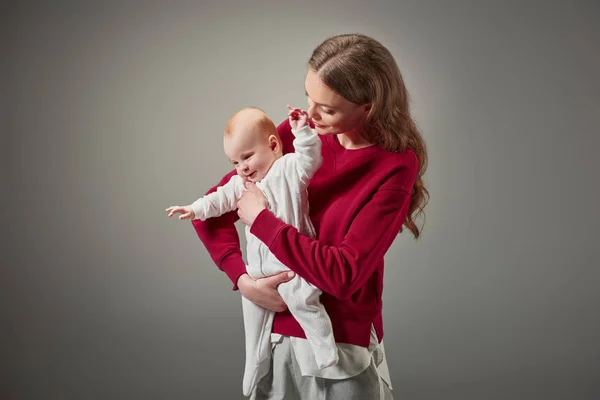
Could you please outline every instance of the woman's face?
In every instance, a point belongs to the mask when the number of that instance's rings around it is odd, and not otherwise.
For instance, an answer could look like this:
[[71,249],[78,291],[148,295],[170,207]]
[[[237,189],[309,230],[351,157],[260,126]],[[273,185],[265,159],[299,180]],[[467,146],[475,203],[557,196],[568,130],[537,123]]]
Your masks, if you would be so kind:
[[316,71],[309,69],[305,82],[305,88],[309,107],[307,111],[309,117],[314,124],[317,132],[322,135],[343,134],[354,136],[362,131],[370,106],[368,105],[358,105],[351,102],[336,93],[330,88],[324,84]]

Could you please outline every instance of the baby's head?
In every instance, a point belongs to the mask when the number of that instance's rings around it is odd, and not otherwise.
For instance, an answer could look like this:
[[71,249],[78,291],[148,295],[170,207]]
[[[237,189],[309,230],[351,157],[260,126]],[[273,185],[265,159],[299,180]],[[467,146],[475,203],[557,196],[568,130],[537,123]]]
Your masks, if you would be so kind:
[[247,107],[233,114],[226,125],[224,137],[224,149],[227,156],[234,165],[239,176],[245,180],[256,183],[263,179],[276,159],[282,157],[282,146],[274,123],[261,109],[254,107]]

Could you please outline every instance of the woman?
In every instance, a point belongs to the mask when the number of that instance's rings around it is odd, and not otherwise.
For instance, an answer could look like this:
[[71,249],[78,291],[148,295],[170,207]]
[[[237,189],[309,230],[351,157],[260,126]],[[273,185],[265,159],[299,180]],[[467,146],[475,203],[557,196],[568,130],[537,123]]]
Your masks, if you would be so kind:
[[[322,141],[322,165],[309,184],[310,215],[318,237],[313,240],[276,218],[268,209],[266,198],[253,184],[247,184],[247,191],[238,204],[238,216],[276,257],[293,271],[323,291],[321,300],[330,316],[340,359],[336,366],[319,371],[308,349],[304,333],[288,311],[275,287],[290,278],[286,273],[254,281],[248,276],[241,255],[237,233],[233,224],[237,216],[232,214],[203,222],[194,222],[195,229],[215,262],[229,277],[244,297],[259,305],[277,312],[273,325],[271,371],[259,381],[251,399],[310,399],[321,398],[366,399],[391,398],[391,388],[383,346],[382,302],[384,255],[404,225],[417,239],[420,232],[414,220],[422,211],[429,197],[421,179],[427,164],[425,144],[409,113],[408,94],[396,62],[388,50],[377,41],[364,35],[350,34],[329,38],[315,49],[309,61],[305,85],[308,102],[308,114]],[[285,121],[277,128],[287,153],[293,139],[289,122]],[[233,172],[223,178],[217,187],[228,180]]]

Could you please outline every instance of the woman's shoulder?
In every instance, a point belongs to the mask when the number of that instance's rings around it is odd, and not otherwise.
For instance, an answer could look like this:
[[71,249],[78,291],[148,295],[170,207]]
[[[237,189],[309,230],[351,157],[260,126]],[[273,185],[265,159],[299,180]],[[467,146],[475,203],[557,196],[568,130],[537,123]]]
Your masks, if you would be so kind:
[[380,148],[380,152],[377,155],[377,159],[381,161],[381,163],[387,165],[390,169],[399,168],[412,170],[418,168],[418,159],[416,154],[413,149],[407,148],[401,151],[397,152],[393,152]]
[[415,152],[410,148],[406,148],[405,150],[398,152],[392,152],[382,149],[377,158],[379,161],[379,167],[385,170],[388,177],[386,186],[390,185],[390,186],[406,188],[411,188],[417,175],[419,165],[419,161]]

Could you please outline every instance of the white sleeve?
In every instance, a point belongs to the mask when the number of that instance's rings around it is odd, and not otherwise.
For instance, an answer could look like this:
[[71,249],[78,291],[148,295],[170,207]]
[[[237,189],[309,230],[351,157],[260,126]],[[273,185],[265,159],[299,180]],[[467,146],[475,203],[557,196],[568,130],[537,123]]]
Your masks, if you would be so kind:
[[244,190],[244,185],[242,180],[238,175],[234,175],[225,185],[218,187],[216,191],[202,197],[197,200],[190,205],[195,214],[195,219],[199,219],[203,220],[219,216],[237,208],[237,203],[241,196]]
[[321,151],[322,143],[316,131],[311,129],[309,125],[305,125],[304,127],[298,130],[291,130],[295,137],[293,144],[295,151],[293,159],[299,177],[304,184],[308,184],[308,181],[311,179],[322,163]]

